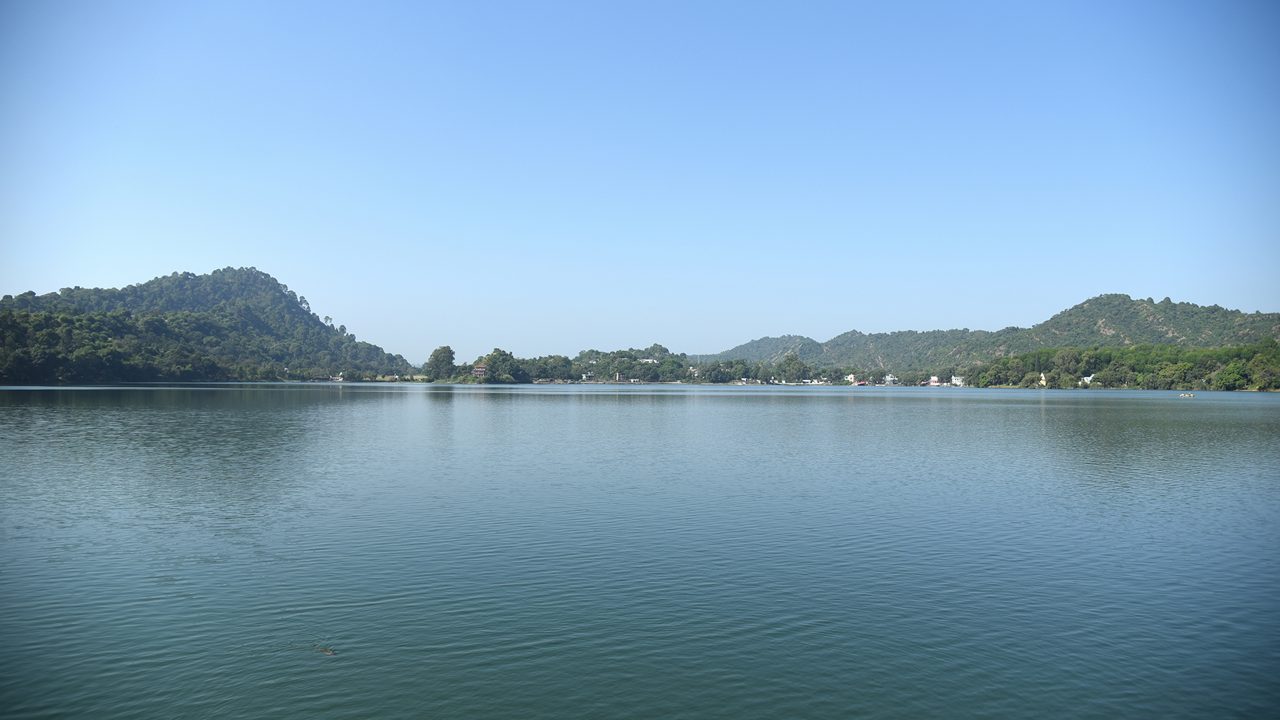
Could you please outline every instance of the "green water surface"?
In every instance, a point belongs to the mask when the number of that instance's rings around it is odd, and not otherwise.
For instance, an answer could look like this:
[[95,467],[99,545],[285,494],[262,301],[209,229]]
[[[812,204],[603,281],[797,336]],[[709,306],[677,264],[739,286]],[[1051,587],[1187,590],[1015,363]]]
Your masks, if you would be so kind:
[[926,389],[556,386],[223,385],[219,386],[0,390],[0,708],[2,717],[591,718],[1265,717],[1280,712],[1280,398],[1272,395]]

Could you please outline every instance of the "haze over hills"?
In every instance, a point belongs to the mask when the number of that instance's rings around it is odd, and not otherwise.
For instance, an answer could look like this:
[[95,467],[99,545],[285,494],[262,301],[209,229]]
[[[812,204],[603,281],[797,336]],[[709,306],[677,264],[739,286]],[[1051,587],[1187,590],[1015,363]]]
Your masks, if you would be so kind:
[[822,343],[804,336],[764,337],[705,358],[709,360],[745,360],[751,362],[777,362],[792,353],[808,364],[823,367],[854,367],[904,370],[972,366],[1010,355],[1046,348],[1073,347],[1117,347],[1146,344],[1192,347],[1213,347],[1242,345],[1280,336],[1280,313],[1245,313],[1220,307],[1133,298],[1122,294],[1104,294],[1081,303],[1029,328],[1011,327],[996,331],[959,329],[866,334],[851,330]]

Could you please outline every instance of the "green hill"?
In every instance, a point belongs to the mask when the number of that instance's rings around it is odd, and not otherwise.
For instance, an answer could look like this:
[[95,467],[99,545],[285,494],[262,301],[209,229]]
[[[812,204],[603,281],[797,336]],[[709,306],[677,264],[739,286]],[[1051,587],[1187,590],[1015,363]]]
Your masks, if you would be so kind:
[[319,319],[303,299],[269,275],[253,268],[227,268],[206,274],[176,273],[120,289],[68,288],[41,296],[31,292],[0,298],[0,383],[23,384],[101,383],[188,380],[318,379],[341,373],[351,376],[410,373],[410,363]]
[[1007,356],[1048,348],[1075,347],[1120,347],[1150,344],[1189,347],[1216,347],[1242,345],[1280,337],[1280,313],[1245,313],[1213,306],[1135,299],[1123,294],[1107,294],[1090,299],[1030,328],[1011,327],[996,331],[967,330],[904,331],[868,334],[852,330],[822,343],[805,337],[761,338],[712,356],[711,360],[744,360],[750,362],[778,362],[792,352],[805,362],[820,367],[848,367],[901,370],[970,366]]

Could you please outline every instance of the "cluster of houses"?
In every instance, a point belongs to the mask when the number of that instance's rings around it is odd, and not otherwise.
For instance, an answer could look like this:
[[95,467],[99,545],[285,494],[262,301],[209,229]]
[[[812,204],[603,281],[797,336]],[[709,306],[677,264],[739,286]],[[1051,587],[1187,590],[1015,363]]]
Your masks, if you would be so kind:
[[[920,382],[920,386],[939,387],[965,387],[965,377],[952,375],[949,381],[943,381],[936,375],[931,375],[929,380]],[[882,386],[900,386],[900,379],[890,373],[886,373],[881,382],[874,384]],[[867,380],[858,380],[854,374],[850,374],[845,377],[846,382],[858,386],[866,386],[870,384]]]
[[[733,384],[741,385],[754,384],[805,385],[828,385],[832,382],[826,377],[814,379],[805,379],[794,382],[789,382],[771,377],[769,381],[749,378],[742,378]],[[859,386],[873,385],[893,387],[901,384],[899,379],[891,373],[886,373],[880,382],[870,382],[864,379],[860,380],[853,374],[846,375],[843,379],[852,385]],[[965,387],[965,377],[952,375],[949,381],[943,381],[936,375],[931,375],[927,381],[920,382],[919,386],[938,387]],[[485,378],[488,372],[485,365],[475,365],[470,372],[475,378]],[[581,374],[581,382],[596,382],[596,376],[593,371]],[[690,365],[689,372],[695,378],[700,375],[700,369]],[[645,364],[658,364],[657,359],[643,358],[638,361]],[[620,372],[616,372],[612,382],[626,382],[622,377]],[[639,383],[644,381],[632,378],[628,382]],[[589,364],[597,364],[593,359]],[[1085,378],[1086,382],[1092,378]]]
[[[900,379],[888,372],[879,382],[858,379],[854,374],[846,375],[843,379],[852,386],[867,386],[871,385],[892,387],[901,385]],[[965,387],[965,377],[952,375],[949,381],[944,381],[934,374],[926,381],[919,382],[919,386],[938,387]],[[815,379],[808,379],[791,382],[771,378],[767,384],[796,385],[828,385],[832,382],[826,377]],[[737,384],[766,384],[764,381],[743,378]]]

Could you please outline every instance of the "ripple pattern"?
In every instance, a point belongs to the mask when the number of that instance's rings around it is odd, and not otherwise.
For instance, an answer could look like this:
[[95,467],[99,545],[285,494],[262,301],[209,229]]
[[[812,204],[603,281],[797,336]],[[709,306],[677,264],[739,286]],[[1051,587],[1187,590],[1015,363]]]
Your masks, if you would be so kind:
[[1190,403],[1159,393],[723,388],[266,386],[0,391],[0,637],[0,707],[5,717],[609,718],[1264,717],[1280,712],[1280,397],[1205,393]]

